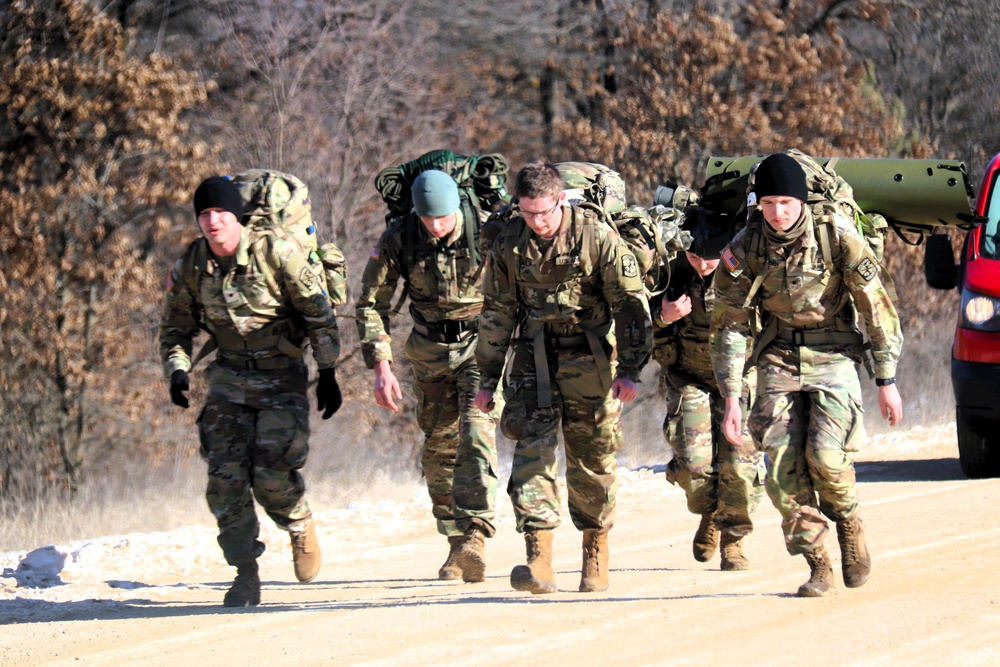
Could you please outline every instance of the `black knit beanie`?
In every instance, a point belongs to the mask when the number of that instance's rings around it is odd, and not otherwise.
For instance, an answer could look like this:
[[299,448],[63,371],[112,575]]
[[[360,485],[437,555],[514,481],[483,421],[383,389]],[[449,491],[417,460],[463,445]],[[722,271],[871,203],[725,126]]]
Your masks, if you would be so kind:
[[230,178],[222,176],[214,176],[206,179],[199,185],[194,194],[193,199],[196,218],[203,211],[210,208],[219,208],[233,213],[238,221],[242,222],[243,212],[243,203],[239,191]]
[[797,161],[789,155],[781,153],[771,155],[761,162],[757,168],[754,177],[754,189],[758,202],[765,196],[790,196],[805,202],[808,197],[808,191],[805,172]]

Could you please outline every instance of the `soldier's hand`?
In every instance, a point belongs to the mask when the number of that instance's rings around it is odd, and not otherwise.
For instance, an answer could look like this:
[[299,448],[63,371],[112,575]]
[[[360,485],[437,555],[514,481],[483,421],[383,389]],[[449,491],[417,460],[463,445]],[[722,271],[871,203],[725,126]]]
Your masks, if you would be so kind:
[[889,422],[890,426],[894,426],[902,420],[903,416],[901,397],[895,384],[879,387],[878,394],[878,401],[881,412],[884,418]]
[[342,404],[342,394],[335,376],[335,369],[331,368],[319,369],[319,377],[316,388],[317,402],[317,409],[323,412],[322,419],[326,420],[333,416],[339,409]]
[[481,412],[489,414],[495,408],[494,395],[493,391],[484,390],[480,389],[477,393],[474,400],[474,404]]
[[691,313],[692,307],[690,296],[685,294],[680,296],[676,301],[670,301],[664,298],[661,304],[661,317],[664,322],[668,324],[676,322]]
[[186,371],[178,369],[171,374],[170,383],[170,397],[173,404],[185,409],[189,408],[189,401],[185,394],[189,389],[189,377]]
[[398,400],[402,399],[401,389],[397,378],[391,370],[389,362],[384,360],[376,363],[375,368],[375,372],[376,376],[373,389],[375,399],[377,404],[382,407],[394,411],[398,411],[398,407],[393,399]]
[[743,444],[742,413],[739,396],[734,396],[725,398],[725,411],[722,426],[723,434],[730,443],[738,447]]
[[625,403],[631,403],[637,396],[638,392],[636,384],[631,380],[624,378],[616,378],[612,385],[612,397],[620,400]]

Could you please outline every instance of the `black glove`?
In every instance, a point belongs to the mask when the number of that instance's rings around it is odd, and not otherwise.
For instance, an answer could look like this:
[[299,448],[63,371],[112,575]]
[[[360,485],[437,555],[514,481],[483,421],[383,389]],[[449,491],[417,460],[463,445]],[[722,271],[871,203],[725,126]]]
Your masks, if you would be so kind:
[[322,418],[325,420],[331,417],[338,411],[342,404],[342,394],[336,379],[334,368],[319,369],[319,377],[316,389],[317,401],[317,409],[323,411]]
[[186,371],[177,369],[173,372],[170,379],[170,395],[172,403],[185,409],[189,407],[189,401],[184,392],[189,391],[189,377]]

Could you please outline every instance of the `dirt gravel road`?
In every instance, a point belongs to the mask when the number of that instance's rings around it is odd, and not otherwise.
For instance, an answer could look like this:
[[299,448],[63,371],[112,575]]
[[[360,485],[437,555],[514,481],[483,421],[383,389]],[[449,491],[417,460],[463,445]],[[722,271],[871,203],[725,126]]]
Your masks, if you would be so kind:
[[308,585],[294,584],[284,535],[266,531],[269,550],[262,560],[263,605],[251,610],[224,610],[218,605],[232,575],[219,559],[210,527],[104,543],[101,557],[66,569],[66,585],[38,591],[2,585],[0,596],[0,665],[323,665],[565,665],[657,664],[672,665],[1000,665],[1000,520],[1000,480],[973,481],[963,478],[955,456],[954,425],[878,438],[858,458],[857,471],[874,567],[870,582],[859,590],[843,588],[835,535],[826,541],[837,566],[838,594],[823,599],[798,599],[793,593],[809,574],[805,560],[785,553],[776,512],[766,500],[756,515],[756,532],[745,541],[751,570],[731,573],[692,560],[690,543],[698,518],[686,512],[682,493],[667,483],[658,469],[624,472],[616,527],[611,534],[611,589],[601,594],[579,594],[580,536],[567,522],[555,534],[556,595],[532,596],[509,589],[508,571],[523,560],[523,544],[515,531],[506,496],[501,493],[499,535],[488,543],[488,579],[482,584],[441,583],[433,578],[447,550],[422,502],[388,503],[364,509],[320,512],[325,563],[318,580]]

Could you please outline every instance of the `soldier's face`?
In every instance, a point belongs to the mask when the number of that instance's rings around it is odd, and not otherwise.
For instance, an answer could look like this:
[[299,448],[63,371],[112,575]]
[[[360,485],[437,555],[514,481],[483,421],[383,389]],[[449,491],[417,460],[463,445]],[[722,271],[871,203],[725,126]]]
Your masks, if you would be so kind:
[[457,223],[457,215],[453,213],[449,215],[440,217],[431,217],[419,216],[421,221],[430,234],[436,238],[441,238],[445,237],[453,232]]
[[798,220],[801,214],[803,202],[794,197],[779,195],[761,197],[760,203],[761,209],[766,221],[777,231],[785,231],[791,228]]
[[705,277],[715,271],[720,261],[719,259],[710,260],[704,259],[697,255],[686,250],[686,255],[690,265],[700,276]]
[[242,233],[242,225],[233,213],[219,208],[210,208],[202,211],[198,217],[199,226],[211,249],[216,256],[228,256],[235,253],[240,241]]
[[565,193],[561,193],[558,197],[549,196],[538,198],[520,197],[519,202],[520,214],[533,232],[539,236],[546,239],[554,237],[558,232],[562,224],[563,211],[561,205],[565,198]]

